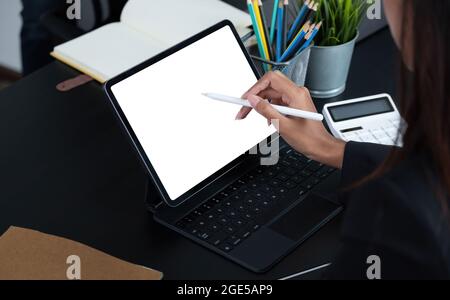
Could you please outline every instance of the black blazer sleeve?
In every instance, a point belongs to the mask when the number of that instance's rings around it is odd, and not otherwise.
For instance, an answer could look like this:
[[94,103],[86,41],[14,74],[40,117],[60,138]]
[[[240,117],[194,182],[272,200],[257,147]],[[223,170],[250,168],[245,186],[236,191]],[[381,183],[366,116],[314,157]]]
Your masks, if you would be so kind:
[[367,143],[348,142],[346,146],[342,172],[341,187],[344,188],[350,186],[357,181],[369,175],[378,167],[379,167],[393,149],[392,147]]

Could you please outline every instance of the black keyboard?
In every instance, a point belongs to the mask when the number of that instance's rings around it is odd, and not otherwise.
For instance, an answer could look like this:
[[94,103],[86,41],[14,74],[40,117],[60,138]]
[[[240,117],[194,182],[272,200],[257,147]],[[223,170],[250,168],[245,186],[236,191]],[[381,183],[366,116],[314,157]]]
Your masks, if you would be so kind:
[[189,234],[214,246],[225,252],[229,252],[288,207],[333,173],[335,169],[311,160],[288,147],[280,151],[280,159],[277,165],[268,167],[260,166],[253,170],[207,201],[192,211],[175,225]]

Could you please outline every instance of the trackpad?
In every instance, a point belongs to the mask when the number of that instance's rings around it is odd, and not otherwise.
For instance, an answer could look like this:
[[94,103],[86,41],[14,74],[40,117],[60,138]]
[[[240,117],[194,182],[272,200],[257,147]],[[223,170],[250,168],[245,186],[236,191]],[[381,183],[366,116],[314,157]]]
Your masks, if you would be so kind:
[[302,240],[308,237],[337,214],[341,209],[341,207],[317,195],[312,194],[292,209],[279,219],[269,226],[271,229],[284,236],[295,241]]

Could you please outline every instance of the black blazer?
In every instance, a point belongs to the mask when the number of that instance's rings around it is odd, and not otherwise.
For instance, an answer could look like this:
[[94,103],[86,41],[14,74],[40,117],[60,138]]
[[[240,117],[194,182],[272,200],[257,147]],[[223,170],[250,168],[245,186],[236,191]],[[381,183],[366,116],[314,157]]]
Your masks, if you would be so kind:
[[[448,197],[441,199],[437,196],[438,182],[425,159],[419,155],[410,157],[382,177],[349,191],[342,193],[342,200],[346,206],[341,236],[341,245],[333,264],[325,277],[331,279],[368,279],[367,272],[370,265],[367,261],[369,256],[376,255],[380,258],[381,279],[450,279],[450,217],[444,213],[442,202],[449,202]],[[342,176],[342,187],[346,188],[356,181],[370,174],[386,157],[390,151],[391,147],[361,143],[349,143],[346,147]]]

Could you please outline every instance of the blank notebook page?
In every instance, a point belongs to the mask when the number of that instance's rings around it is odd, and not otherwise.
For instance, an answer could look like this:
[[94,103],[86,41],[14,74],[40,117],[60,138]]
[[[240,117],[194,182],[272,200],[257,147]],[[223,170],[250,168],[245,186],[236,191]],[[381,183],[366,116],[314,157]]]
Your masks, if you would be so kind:
[[170,46],[177,44],[182,41],[203,30],[210,27],[223,20],[228,19],[232,22],[239,32],[241,37],[250,31],[247,27],[251,25],[251,20],[249,15],[243,11],[236,8],[219,0],[130,0],[127,4],[121,16],[121,21],[129,26],[149,35],[154,39],[166,43]]
[[102,27],[88,34],[56,47],[54,51],[67,57],[73,62],[88,68],[98,74],[105,79],[109,79],[114,77],[126,70],[146,60],[167,48],[164,44],[149,39],[141,33],[121,23],[113,23]]

